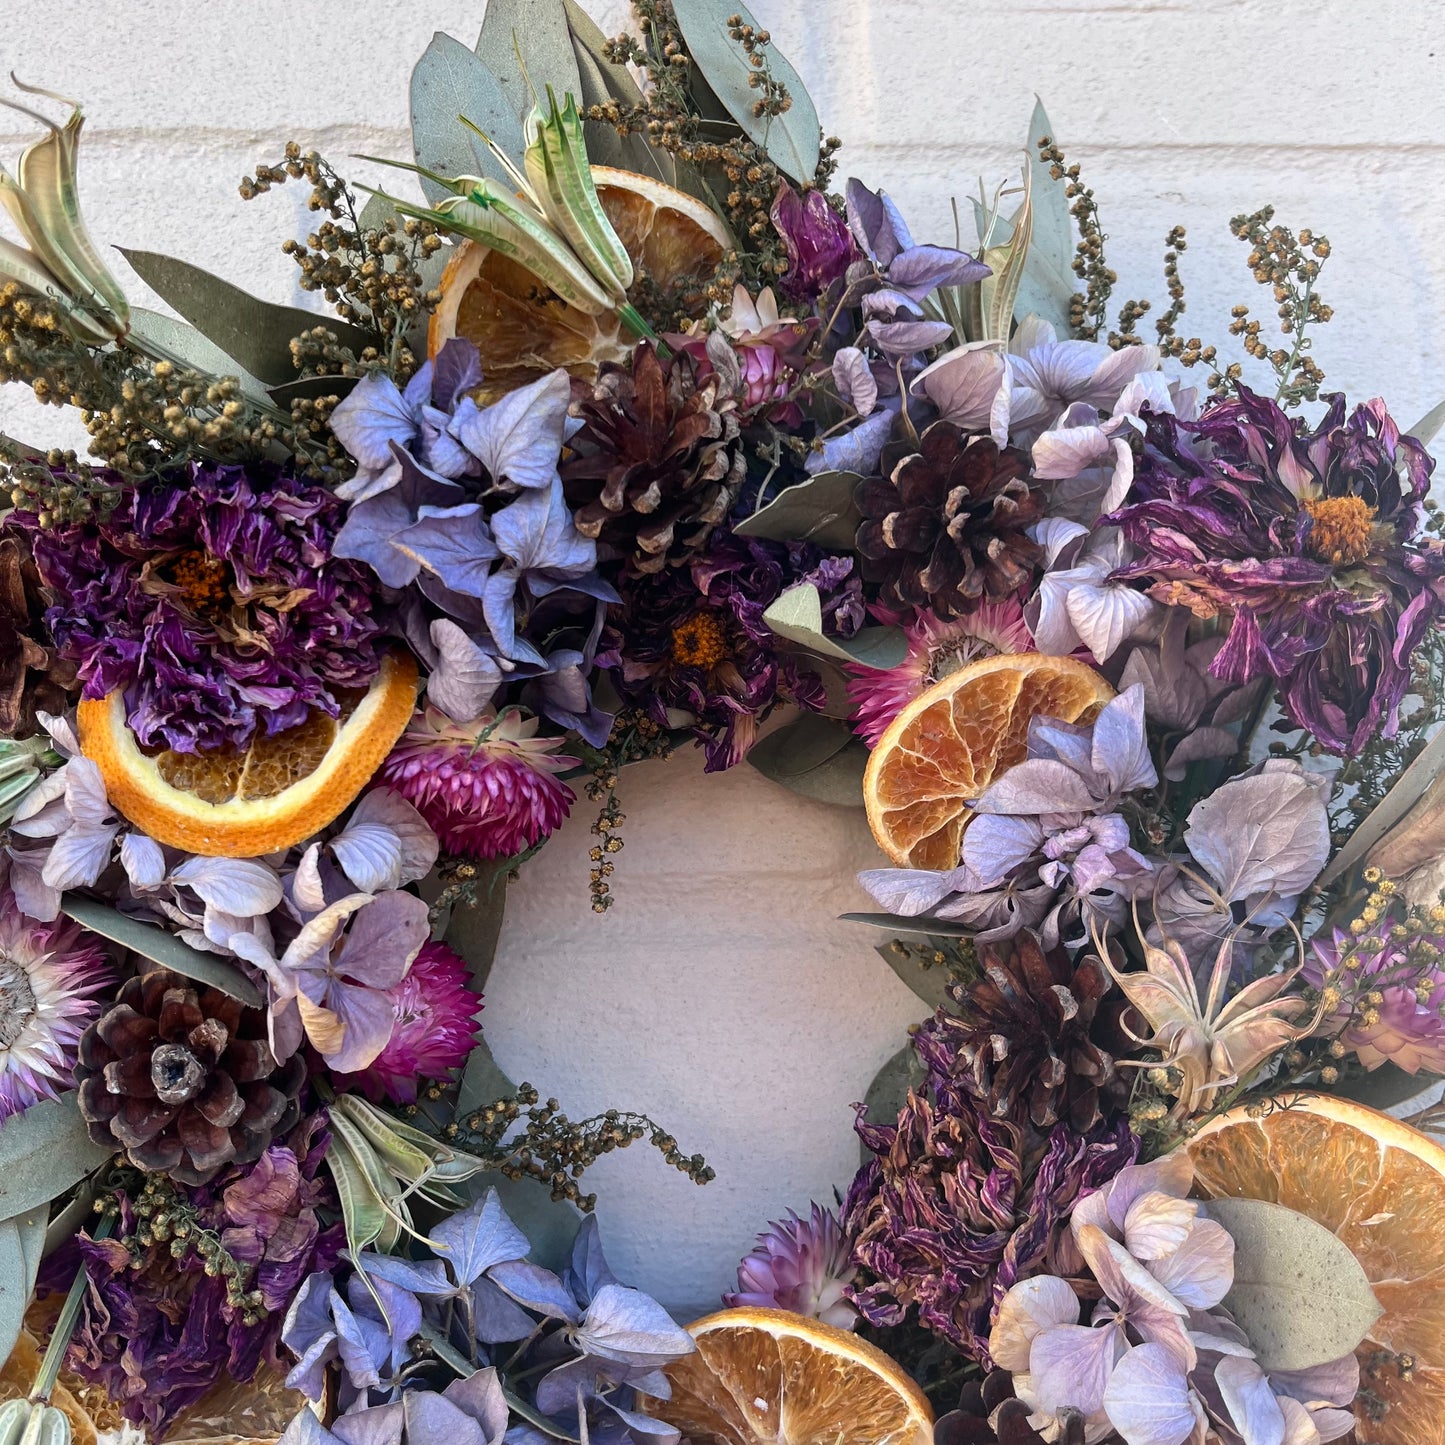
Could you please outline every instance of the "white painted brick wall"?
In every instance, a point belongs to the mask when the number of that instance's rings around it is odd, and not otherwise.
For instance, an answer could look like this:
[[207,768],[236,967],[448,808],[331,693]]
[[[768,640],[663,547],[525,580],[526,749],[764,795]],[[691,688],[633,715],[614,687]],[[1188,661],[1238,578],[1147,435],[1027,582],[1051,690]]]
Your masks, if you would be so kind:
[[[1161,238],[1176,221],[1189,226],[1187,332],[1220,339],[1234,301],[1270,306],[1247,278],[1227,218],[1271,201],[1284,221],[1329,235],[1335,249],[1321,291],[1338,312],[1315,351],[1331,382],[1360,398],[1382,392],[1406,425],[1445,395],[1438,340],[1445,309],[1442,10],[1428,0],[755,0],[761,19],[808,80],[826,126],[844,137],[843,170],[893,192],[921,239],[950,239],[949,195],[967,200],[981,173],[991,185],[1015,166],[1035,91],[1044,97],[1069,157],[1083,163],[1102,207],[1121,294],[1161,294]],[[586,911],[586,804],[517,888],[484,1021],[503,1065],[559,1096],[573,1115],[612,1103],[650,1110],[719,1167],[719,1181],[701,1191],[635,1150],[598,1168],[605,1232],[621,1272],[680,1307],[710,1304],[762,1219],[846,1185],[855,1157],[848,1108],[919,1010],[860,935],[829,920],[858,900],[846,879],[871,851],[857,816],[786,798],[750,774],[705,780],[691,756],[624,779],[629,846],[619,859],[618,906],[603,920]],[[269,297],[308,304],[277,244],[300,222],[303,193],[293,186],[246,204],[235,193],[239,175],[293,137],[341,162],[353,151],[407,158],[407,80],[411,63],[438,28],[470,42],[481,22],[481,0],[247,0],[237,4],[83,0],[48,6],[3,0],[0,57],[24,79],[84,96],[90,118],[81,171],[87,212],[99,240],[181,254]],[[0,427],[38,442],[75,438],[62,413],[40,411],[25,395],[0,398]],[[0,118],[0,152],[18,153],[24,128]],[[608,0],[598,20],[615,30],[623,7]],[[154,302],[118,262],[136,300]]]

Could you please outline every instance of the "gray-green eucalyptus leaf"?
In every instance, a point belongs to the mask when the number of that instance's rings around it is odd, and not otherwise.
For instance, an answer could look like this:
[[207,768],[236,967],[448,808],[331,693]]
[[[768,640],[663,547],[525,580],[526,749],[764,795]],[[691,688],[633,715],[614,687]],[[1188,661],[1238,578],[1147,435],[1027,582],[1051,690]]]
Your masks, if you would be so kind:
[[504,1073],[493,1058],[488,1044],[483,1037],[474,1047],[465,1066],[459,1088],[456,1111],[458,1117],[463,1117],[496,1100],[515,1094],[516,1086]]
[[1334,1361],[1355,1351],[1382,1310],[1355,1255],[1332,1231],[1304,1215],[1276,1203],[1250,1199],[1224,1198],[1207,1201],[1206,1210],[1235,1240],[1234,1283],[1222,1303],[1248,1337],[1261,1366],[1267,1370],[1300,1370]]
[[24,1249],[16,1219],[0,1220],[0,1358],[8,1359],[21,1331],[33,1284],[33,1276],[29,1273]]
[[777,117],[757,116],[752,112],[761,92],[748,83],[755,72],[742,48],[728,33],[728,20],[736,14],[744,24],[763,30],[749,10],[736,0],[675,0],[674,11],[692,59],[728,114],[783,172],[799,183],[812,183],[820,155],[821,131],[816,110],[798,73],[773,45],[766,47],[765,54],[771,77],[785,85],[792,101],[789,109]]
[[132,307],[130,317],[131,333],[148,353],[158,353],[213,377],[234,377],[240,384],[243,394],[255,402],[268,403],[273,399],[267,387],[194,327],[183,321],[143,307]]
[[863,478],[846,470],[820,473],[784,490],[769,504],[742,521],[734,529],[738,534],[778,541],[810,541],[827,550],[852,550],[861,516],[854,500],[857,488]]
[[[453,37],[437,32],[414,68],[409,85],[413,149],[417,165],[443,176],[476,175],[511,184],[506,170],[476,134],[459,120],[462,115],[487,134],[498,148],[514,159],[521,157],[523,141],[521,120],[507,91],[478,56]],[[423,174],[419,178],[422,190],[434,205],[451,192]]]
[[480,883],[474,904],[460,903],[452,908],[444,934],[444,941],[467,962],[473,982],[479,990],[483,990],[493,962],[504,916],[508,882],[506,874],[502,873]]
[[1422,446],[1428,447],[1445,424],[1445,401],[1442,401],[1427,413],[1408,430],[1406,434],[1420,442]]
[[61,906],[63,912],[86,928],[164,967],[202,984],[213,987],[252,1007],[262,1007],[265,1001],[261,991],[233,964],[219,956],[194,949],[163,928],[123,915],[112,907],[80,894],[72,893],[63,896]]
[[580,77],[563,0],[487,0],[482,28],[474,52],[492,73],[511,103],[519,123],[545,94],[545,87],[551,85],[558,95],[581,93]]
[[375,334],[336,318],[261,300],[189,262],[158,253],[118,248],[144,282],[233,362],[226,371],[234,373],[235,363],[267,385],[277,385],[297,378],[290,343],[304,332],[321,325],[336,334],[341,344],[359,352],[376,341]]
[[914,955],[898,952],[892,942],[878,945],[875,950],[911,991],[926,1004],[931,1012],[952,1002],[948,988],[950,976],[948,968],[942,964],[926,966]]
[[749,764],[760,773],[799,795],[838,806],[863,807],[862,779],[869,752],[845,723],[809,712],[760,738],[747,755]]
[[74,1093],[70,1092],[55,1100],[43,1100],[5,1121],[0,1131],[0,1214],[10,1219],[44,1206],[107,1161],[114,1151],[91,1142]]
[[[884,1064],[870,1085],[864,1100],[867,1107],[866,1119],[872,1124],[892,1124],[905,1102],[910,1090],[918,1088],[925,1078],[925,1070],[910,1042],[902,1048]],[[865,1163],[873,1157],[865,1144],[861,1151]]]
[[763,619],[775,634],[808,650],[838,661],[853,662],[875,669],[888,669],[899,665],[907,654],[907,639],[901,629],[894,627],[866,627],[849,639],[827,637],[824,633],[820,593],[813,583],[801,583],[787,590],[765,611]]
[[848,912],[839,916],[842,921],[854,922],[887,931],[894,935],[945,938],[959,938],[970,937],[977,933],[978,927],[948,920],[921,917],[909,918],[878,912]]

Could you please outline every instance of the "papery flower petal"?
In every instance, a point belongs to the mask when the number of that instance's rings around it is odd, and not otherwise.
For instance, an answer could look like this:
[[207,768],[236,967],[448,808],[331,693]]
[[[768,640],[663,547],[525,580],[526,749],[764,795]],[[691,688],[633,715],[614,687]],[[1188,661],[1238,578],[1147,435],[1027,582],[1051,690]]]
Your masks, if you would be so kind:
[[1232,1423],[1245,1445],[1282,1445],[1285,1434],[1285,1420],[1265,1373],[1255,1360],[1229,1355],[1215,1367],[1214,1376]]
[[1072,1324],[1043,1330],[1032,1341],[1029,1354],[1029,1370],[1035,1394],[1045,1410],[1055,1413],[1066,1407],[1073,1407],[1088,1416],[1102,1407],[1107,1385],[1116,1364],[1129,1348],[1123,1329],[1113,1324],[1094,1327]]
[[1031,1345],[1040,1332],[1060,1326],[1077,1324],[1080,1311],[1079,1298],[1067,1282],[1054,1276],[1040,1275],[1019,1282],[1012,1286],[999,1304],[989,1336],[989,1354],[996,1368],[1018,1373],[1029,1369],[1029,1353]]
[[1173,1198],[1158,1191],[1137,1197],[1129,1208],[1124,1224],[1124,1243],[1127,1250],[1136,1259],[1147,1264],[1171,1255],[1181,1247],[1189,1237],[1194,1226],[1199,1207],[1195,1201]]
[[164,854],[159,844],[145,835],[131,831],[126,833],[120,844],[120,861],[125,870],[132,888],[145,890],[159,887],[165,877],[166,869]]
[[534,382],[507,393],[496,403],[483,409],[459,407],[451,429],[453,434],[485,467],[495,480],[506,480],[521,488],[547,488],[556,475],[570,395],[570,378],[560,368]]
[[171,881],[189,887],[208,905],[233,915],[249,917],[268,913],[282,903],[283,889],[280,879],[273,869],[255,860],[212,857],[193,857],[180,864],[170,875]]
[[1181,1445],[1205,1425],[1204,1410],[1189,1388],[1185,1374],[1168,1352],[1158,1345],[1143,1344],[1127,1352],[1117,1363],[1109,1379],[1104,1398],[1104,1408],[1110,1421],[1129,1445]]

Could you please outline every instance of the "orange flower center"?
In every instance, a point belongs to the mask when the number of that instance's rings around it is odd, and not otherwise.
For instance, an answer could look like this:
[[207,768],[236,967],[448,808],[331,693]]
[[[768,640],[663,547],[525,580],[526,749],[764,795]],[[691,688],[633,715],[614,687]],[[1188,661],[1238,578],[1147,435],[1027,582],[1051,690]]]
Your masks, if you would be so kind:
[[1358,562],[1368,555],[1372,525],[1377,511],[1359,496],[1348,495],[1317,500],[1304,500],[1301,505],[1311,520],[1310,530],[1306,546],[1311,555],[1332,566]]
[[672,654],[675,664],[710,670],[732,655],[724,628],[712,614],[700,611],[672,631]]
[[180,589],[183,600],[196,612],[205,612],[219,608],[226,600],[228,593],[226,563],[198,550],[181,554],[171,566],[172,582]]

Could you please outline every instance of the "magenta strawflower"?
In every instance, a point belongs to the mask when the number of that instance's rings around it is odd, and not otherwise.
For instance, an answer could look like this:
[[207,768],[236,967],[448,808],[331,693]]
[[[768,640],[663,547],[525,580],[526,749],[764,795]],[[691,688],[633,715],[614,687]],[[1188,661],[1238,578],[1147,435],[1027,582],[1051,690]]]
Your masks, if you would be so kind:
[[423,946],[406,976],[388,994],[395,1020],[388,1044],[363,1072],[337,1076],[342,1087],[356,1090],[376,1102],[415,1103],[419,1079],[446,1081],[464,1064],[475,1042],[476,1018],[482,1007],[481,994],[471,986],[469,969],[465,960],[444,944],[432,941]]
[[929,611],[916,611],[906,623],[901,615],[875,607],[880,622],[903,625],[909,644],[908,655],[895,667],[884,671],[850,664],[849,697],[854,706],[856,731],[873,747],[900,711],[930,686],[974,660],[998,654],[1032,651],[1035,647],[1018,599],[1011,597],[999,602],[982,599],[963,616],[944,621]]
[[73,1087],[72,1074],[80,1036],[101,1011],[99,995],[115,981],[101,940],[72,923],[36,924],[22,915],[7,887],[0,891],[0,1122],[44,1099],[53,1099]]
[[813,1203],[807,1221],[790,1210],[787,1220],[771,1223],[758,1237],[757,1246],[739,1264],[737,1290],[723,1295],[728,1308],[751,1307],[778,1308],[813,1317],[840,1328],[853,1329],[859,1314],[844,1293],[857,1274],[848,1240],[833,1212]]
[[498,715],[489,711],[461,725],[430,705],[413,720],[380,770],[379,780],[398,791],[414,805],[451,855],[481,860],[509,857],[523,852],[551,834],[567,816],[576,794],[555,775],[578,765],[578,759],[557,753],[565,738],[536,736],[540,721],[511,708]]

